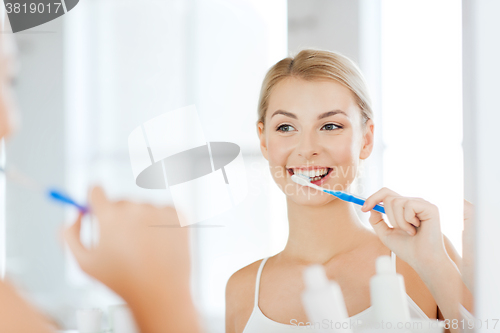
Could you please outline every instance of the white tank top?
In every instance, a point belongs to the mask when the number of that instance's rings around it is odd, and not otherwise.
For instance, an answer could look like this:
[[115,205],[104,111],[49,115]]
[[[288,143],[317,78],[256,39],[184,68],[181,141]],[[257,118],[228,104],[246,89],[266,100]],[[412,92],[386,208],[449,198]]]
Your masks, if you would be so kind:
[[[285,324],[274,321],[263,314],[258,305],[258,301],[260,280],[262,270],[266,262],[269,257],[265,257],[261,263],[256,278],[254,305],[251,315],[242,333],[260,333],[265,332],[280,333],[297,332],[297,330],[302,330],[315,331],[314,327],[291,325],[293,324]],[[353,316],[349,317],[350,321],[357,324],[366,323],[372,320],[373,312],[372,305],[366,309]],[[409,304],[410,317],[417,319],[429,319],[426,315],[412,299],[407,293],[408,304]],[[395,269],[396,267],[396,255],[391,251],[391,257]]]

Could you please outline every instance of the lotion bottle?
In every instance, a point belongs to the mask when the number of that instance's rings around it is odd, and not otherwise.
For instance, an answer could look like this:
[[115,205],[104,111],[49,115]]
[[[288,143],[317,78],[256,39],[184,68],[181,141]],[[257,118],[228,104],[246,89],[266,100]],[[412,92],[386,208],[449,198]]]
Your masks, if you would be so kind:
[[371,304],[374,310],[374,319],[379,322],[383,321],[397,322],[406,322],[410,321],[410,316],[409,309],[403,276],[395,271],[390,257],[386,255],[378,257],[376,261],[376,274],[370,280],[370,288]]
[[303,277],[305,285],[305,289],[302,293],[302,303],[309,320],[315,328],[320,328],[319,332],[333,332],[352,333],[343,295],[339,286],[335,281],[329,281],[327,277],[323,265],[315,264],[306,268],[303,273]]

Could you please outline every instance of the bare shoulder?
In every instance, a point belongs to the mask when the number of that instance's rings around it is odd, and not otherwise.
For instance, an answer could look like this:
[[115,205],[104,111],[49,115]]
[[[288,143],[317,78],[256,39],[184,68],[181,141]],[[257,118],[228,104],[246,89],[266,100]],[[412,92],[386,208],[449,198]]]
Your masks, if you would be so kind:
[[229,279],[226,285],[226,332],[242,332],[243,329],[251,315],[254,304],[254,294],[256,282],[256,276],[260,265],[263,259],[261,259],[236,271]]
[[226,286],[226,297],[230,300],[239,299],[247,293],[250,287],[253,295],[253,290],[255,287],[255,281],[258,269],[262,260],[261,259],[236,271],[229,279]]

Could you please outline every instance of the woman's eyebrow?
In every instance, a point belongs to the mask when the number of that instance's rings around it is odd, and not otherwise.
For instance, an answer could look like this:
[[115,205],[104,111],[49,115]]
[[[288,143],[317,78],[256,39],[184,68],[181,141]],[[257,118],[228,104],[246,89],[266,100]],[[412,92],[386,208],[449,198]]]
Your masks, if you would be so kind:
[[[318,120],[331,116],[332,116],[339,113],[343,114],[348,117],[348,115],[343,111],[338,109],[336,110],[328,111],[319,115],[318,118]],[[271,119],[274,115],[281,114],[294,119],[298,119],[298,117],[293,113],[287,111],[281,110],[277,110],[272,114]]]

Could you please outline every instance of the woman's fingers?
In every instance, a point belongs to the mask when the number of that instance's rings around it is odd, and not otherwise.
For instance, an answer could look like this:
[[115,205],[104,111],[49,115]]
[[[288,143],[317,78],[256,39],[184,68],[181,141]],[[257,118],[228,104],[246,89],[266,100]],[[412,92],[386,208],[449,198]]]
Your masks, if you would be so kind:
[[405,209],[406,203],[413,201],[399,195],[399,194],[387,188],[383,188],[367,198],[361,210],[366,212],[372,210],[375,206],[381,202],[383,202],[385,211],[388,219],[390,221],[394,228],[399,228],[406,231],[408,234],[413,235],[416,233],[415,227],[420,226],[420,220],[415,216],[415,212],[411,210],[407,211]]
[[415,229],[405,217],[405,205],[408,201],[408,198],[400,197],[393,200],[392,205],[395,220],[399,227],[400,228],[405,231],[410,235],[414,235],[415,233]]
[[71,251],[80,265],[81,266],[83,265],[87,257],[88,251],[81,242],[80,237],[81,222],[83,214],[79,214],[77,219],[71,226],[66,228],[63,232],[63,236],[69,247]]
[[377,235],[384,244],[386,244],[386,239],[389,234],[392,230],[387,224],[384,220],[382,214],[376,211],[371,210],[370,215],[369,221]]
[[99,186],[94,186],[96,187],[93,187],[90,193],[90,202],[91,208],[94,214],[97,216],[101,215],[106,209],[109,203],[109,201],[103,189]]
[[383,199],[384,207],[387,216],[389,221],[393,227],[398,228],[400,228],[395,217],[394,212],[394,207],[392,203],[395,198],[391,196],[388,196]]
[[365,200],[365,203],[361,209],[361,210],[366,212],[371,210],[378,204],[382,202],[384,206],[385,212],[389,220],[394,227],[399,227],[395,218],[392,205],[392,201],[397,197],[401,197],[399,194],[385,187],[378,191],[373,194]]
[[361,210],[365,212],[372,210],[376,204],[380,204],[379,203],[384,201],[384,199],[388,196],[400,196],[399,194],[385,187],[376,192],[366,199],[364,204],[361,209]]
[[409,223],[416,227],[420,227],[421,223],[420,219],[416,216],[415,212],[411,207],[412,203],[413,205],[413,200],[419,200],[415,198],[412,198],[412,200],[408,200],[405,204],[404,215],[404,219]]

